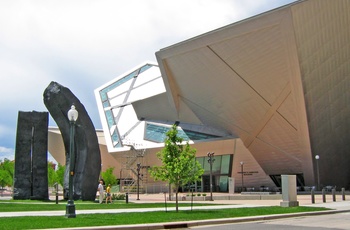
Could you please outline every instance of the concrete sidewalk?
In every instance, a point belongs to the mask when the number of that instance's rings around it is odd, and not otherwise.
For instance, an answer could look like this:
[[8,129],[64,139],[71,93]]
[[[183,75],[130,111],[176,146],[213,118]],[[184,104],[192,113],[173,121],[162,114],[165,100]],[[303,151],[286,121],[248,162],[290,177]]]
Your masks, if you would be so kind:
[[[311,195],[298,195],[299,206],[320,207],[325,207],[333,210],[319,212],[301,213],[260,216],[234,218],[210,220],[190,221],[181,223],[177,222],[171,223],[160,223],[148,224],[108,226],[79,228],[65,228],[68,229],[160,229],[176,227],[187,227],[205,225],[230,223],[285,218],[312,215],[323,215],[342,212],[350,212],[350,201],[342,201],[342,196],[337,196],[336,202],[332,202],[332,196],[328,195],[326,198],[327,203],[323,203],[322,195],[316,195],[315,204],[311,204]],[[213,194],[214,201],[194,201],[194,203],[207,203],[211,206],[194,206],[193,210],[215,209],[232,208],[252,207],[273,206],[279,206],[282,200],[271,196],[271,199],[257,200],[250,200],[248,196],[237,194],[234,195],[227,200],[220,200],[216,199],[222,196],[222,194]],[[126,209],[115,209],[83,210],[76,210],[77,217],[81,214],[106,213],[116,214],[118,213],[141,212],[165,211],[165,206],[162,208]],[[65,210],[61,211],[46,211],[12,212],[0,212],[0,217],[31,216],[65,216]],[[136,200],[136,194],[129,195],[129,202],[140,203],[165,203],[165,199],[164,194],[140,194],[140,200]],[[180,207],[179,210],[191,210],[191,207]],[[176,208],[169,208],[168,206],[167,211],[172,211]],[[166,200],[167,204],[176,202]],[[192,201],[179,201],[189,203]]]

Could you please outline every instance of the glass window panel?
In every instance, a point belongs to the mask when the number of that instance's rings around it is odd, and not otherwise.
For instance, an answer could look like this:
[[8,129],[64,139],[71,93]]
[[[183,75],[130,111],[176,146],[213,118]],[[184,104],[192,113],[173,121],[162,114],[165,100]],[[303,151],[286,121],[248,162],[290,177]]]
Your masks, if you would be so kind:
[[205,174],[209,175],[210,171],[210,166],[208,162],[208,157],[203,157],[203,164],[204,174]]
[[228,190],[228,176],[220,176],[219,182],[219,186],[220,190],[219,192],[227,192]]
[[109,101],[105,101],[104,103],[103,101],[103,107],[105,108],[110,106],[110,105]]
[[139,74],[140,74],[153,66],[157,66],[156,65],[146,64],[145,66],[141,67]]
[[107,96],[109,99],[113,99],[115,97],[119,96],[119,95],[124,93],[130,90],[131,85],[133,81],[131,80],[127,82],[126,82],[123,84],[111,90],[107,93]]
[[[213,159],[215,160],[212,165],[212,173],[215,174],[220,174],[221,160],[221,156],[214,156]],[[204,173],[206,174],[210,174],[210,163],[208,162],[209,158],[210,157],[205,157],[204,163],[204,167],[203,167],[205,171]]]
[[106,114],[107,122],[110,129],[114,124],[115,124],[113,115],[111,111],[110,110],[106,110],[108,111],[105,111],[105,116]]
[[131,79],[135,76],[136,76],[139,71],[139,69],[122,78],[110,85],[100,91],[100,96],[102,101],[106,101],[108,98],[107,93],[112,90],[124,83]]
[[222,158],[221,170],[221,174],[229,174],[230,167],[231,163],[230,165],[231,159],[231,155],[223,155]]
[[117,130],[115,130],[112,135],[111,137],[112,137],[113,146],[116,147],[121,147],[121,143],[118,135]]
[[220,174],[221,162],[221,160],[222,156],[215,156],[212,158],[216,160],[213,162],[212,169],[212,173],[216,174]]
[[148,140],[160,143],[163,142],[166,136],[166,132],[168,132],[170,128],[168,127],[161,126],[147,123],[146,126],[145,135],[145,139]]
[[[162,141],[163,143],[166,137],[166,133],[170,130],[170,127],[166,127],[158,125],[146,123],[145,139],[147,140],[161,143]],[[195,140],[205,139],[214,138],[218,136],[214,136],[186,130],[178,129],[178,136],[182,138],[183,138],[184,141]]]
[[183,131],[186,135],[188,139],[193,140],[197,140],[210,139],[219,137],[219,136],[207,134],[202,133],[188,130],[183,130]]

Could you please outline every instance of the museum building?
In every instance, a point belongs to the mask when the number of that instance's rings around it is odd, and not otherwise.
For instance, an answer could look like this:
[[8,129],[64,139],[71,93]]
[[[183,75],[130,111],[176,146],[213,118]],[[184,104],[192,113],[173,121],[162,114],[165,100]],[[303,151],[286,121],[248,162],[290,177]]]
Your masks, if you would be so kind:
[[[208,193],[210,169],[207,153],[214,153],[214,161],[212,165],[214,192],[227,192],[233,187],[228,184],[233,183],[235,191],[250,190],[278,191],[281,186],[281,175],[292,174],[297,176],[297,184],[300,189],[314,187],[333,186],[350,189],[350,107],[350,15],[350,2],[346,0],[302,0],[223,27],[162,49],[156,52],[157,63],[146,62],[123,74],[95,90],[95,95],[103,129],[97,131],[102,159],[102,170],[113,166],[122,189],[131,190],[140,171],[143,192],[165,192],[168,188],[165,182],[155,182],[148,174],[148,168],[161,163],[155,154],[162,149],[165,135],[173,124],[177,124],[180,136],[197,150],[197,159],[205,170],[202,181],[193,186],[198,190]],[[49,150],[58,162],[64,164],[63,147],[58,129],[50,128],[49,137]]]

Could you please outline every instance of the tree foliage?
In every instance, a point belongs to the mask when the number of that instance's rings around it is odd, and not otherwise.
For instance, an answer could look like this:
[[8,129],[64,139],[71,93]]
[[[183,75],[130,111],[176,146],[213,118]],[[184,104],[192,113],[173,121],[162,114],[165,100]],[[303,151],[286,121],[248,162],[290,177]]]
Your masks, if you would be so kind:
[[57,174],[53,166],[55,165],[51,162],[48,162],[48,185],[49,187],[53,187],[55,183],[56,183],[58,179],[57,178]]
[[115,185],[117,182],[116,176],[113,174],[114,168],[115,167],[109,167],[111,168],[107,168],[106,171],[102,172],[102,177],[106,185],[111,184],[111,185]]
[[[3,162],[0,159],[0,187],[2,188],[8,186],[12,187],[13,183],[14,173],[14,168],[15,164],[14,161],[11,161],[5,158]],[[64,180],[64,176],[65,166],[63,166],[59,164],[57,170],[55,171],[53,167],[53,163],[49,162],[47,168],[48,166],[48,184],[51,188],[57,181],[61,186],[63,186]]]
[[182,138],[178,136],[177,126],[173,125],[171,129],[166,133],[165,146],[161,151],[157,153],[157,157],[162,161],[162,166],[157,166],[151,167],[150,172],[151,176],[156,180],[168,181],[169,184],[173,186],[173,187],[176,192],[176,211],[178,211],[178,191],[180,187],[196,181],[200,181],[204,170],[196,159],[196,149],[191,148],[188,142],[184,145],[182,144],[183,140]]
[[1,188],[5,187],[6,186],[12,186],[13,182],[14,172],[14,162],[9,160],[10,159],[5,158],[3,162],[0,159],[0,184]]
[[63,188],[64,186],[64,180],[65,166],[60,164],[58,164],[56,171],[56,181],[57,179],[56,183],[57,181]]

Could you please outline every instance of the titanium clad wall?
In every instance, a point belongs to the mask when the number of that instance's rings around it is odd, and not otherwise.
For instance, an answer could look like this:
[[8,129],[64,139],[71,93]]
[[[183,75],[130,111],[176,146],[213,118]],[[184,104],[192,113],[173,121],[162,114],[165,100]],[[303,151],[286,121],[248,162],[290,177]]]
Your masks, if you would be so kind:
[[226,130],[233,135],[239,136],[252,155],[267,175],[283,174],[304,174],[307,185],[314,185],[311,152],[307,130],[306,115],[299,70],[298,55],[294,38],[293,17],[291,11],[291,5],[211,32],[171,47],[156,52],[169,97],[177,109],[177,114],[181,114],[181,103],[185,103],[194,113],[203,124]]
[[299,56],[303,87],[305,95],[305,101],[307,113],[313,157],[317,155],[321,156],[319,161],[321,186],[333,185],[337,185],[338,188],[343,187],[350,188],[350,106],[350,29],[349,31],[350,19],[349,15],[350,9],[350,1],[346,0],[330,0],[316,1],[312,0],[296,6],[292,7],[295,29],[295,33]]
[[291,4],[216,30],[161,50],[156,54],[170,101],[178,114],[181,113],[180,101],[185,103],[203,123],[226,130],[240,137],[253,156],[267,174],[303,174],[307,186],[316,185],[314,157],[317,153],[321,157],[320,161],[321,185],[334,185],[349,188],[350,182],[349,156],[350,148],[349,140],[350,132],[349,104],[350,100],[350,63],[349,0],[306,0]]

